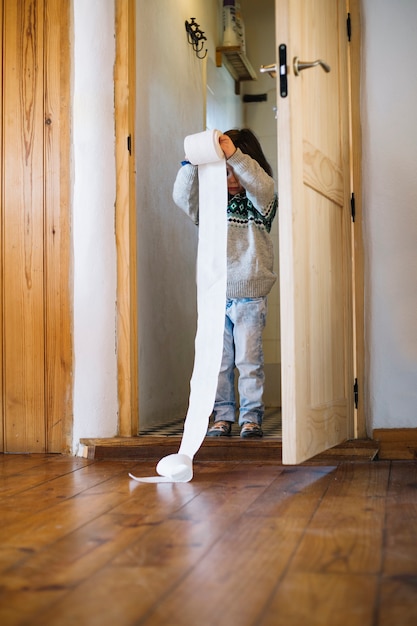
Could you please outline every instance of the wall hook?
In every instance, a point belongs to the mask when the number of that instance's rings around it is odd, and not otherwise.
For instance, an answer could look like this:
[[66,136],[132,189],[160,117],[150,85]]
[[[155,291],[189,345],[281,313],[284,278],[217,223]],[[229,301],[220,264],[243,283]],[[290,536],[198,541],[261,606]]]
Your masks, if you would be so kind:
[[200,28],[199,24],[196,22],[194,17],[192,17],[190,22],[186,20],[185,23],[185,27],[187,34],[188,42],[192,45],[198,59],[203,59],[207,56],[207,48],[202,56],[201,53],[204,46],[204,41],[208,41],[204,33]]

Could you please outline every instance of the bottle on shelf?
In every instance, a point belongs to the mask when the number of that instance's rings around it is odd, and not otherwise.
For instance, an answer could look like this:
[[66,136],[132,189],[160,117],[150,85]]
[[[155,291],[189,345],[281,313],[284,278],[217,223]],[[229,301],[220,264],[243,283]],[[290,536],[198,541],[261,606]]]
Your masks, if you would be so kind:
[[241,46],[243,52],[245,53],[246,49],[245,38],[245,32],[243,18],[241,13],[240,4],[237,0],[223,0],[223,46]]

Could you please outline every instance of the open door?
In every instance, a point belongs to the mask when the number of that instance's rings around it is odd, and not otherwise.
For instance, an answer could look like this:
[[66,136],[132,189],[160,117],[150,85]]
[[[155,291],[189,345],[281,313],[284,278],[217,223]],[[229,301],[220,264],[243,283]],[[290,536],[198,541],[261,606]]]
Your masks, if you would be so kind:
[[353,331],[350,182],[349,105],[347,13],[345,0],[276,0],[276,28],[279,57],[278,78],[278,165],[281,314],[283,448],[283,464],[299,463],[353,436],[354,407],[353,386]]

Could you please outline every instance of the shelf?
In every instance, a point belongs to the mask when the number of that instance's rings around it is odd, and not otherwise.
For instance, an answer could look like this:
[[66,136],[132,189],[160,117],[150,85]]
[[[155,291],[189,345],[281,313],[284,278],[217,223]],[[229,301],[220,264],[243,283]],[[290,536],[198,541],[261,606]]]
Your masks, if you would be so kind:
[[223,63],[223,56],[225,65],[235,82],[235,92],[238,96],[240,92],[240,82],[245,81],[257,80],[257,75],[246,56],[242,51],[241,46],[225,46],[216,48],[216,66],[221,67]]

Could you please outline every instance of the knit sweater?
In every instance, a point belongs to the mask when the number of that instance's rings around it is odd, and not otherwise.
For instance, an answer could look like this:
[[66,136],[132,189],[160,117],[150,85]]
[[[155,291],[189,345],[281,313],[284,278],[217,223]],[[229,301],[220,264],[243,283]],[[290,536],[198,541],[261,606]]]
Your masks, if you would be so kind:
[[[270,291],[277,277],[273,270],[273,245],[270,235],[271,225],[277,210],[278,200],[274,190],[274,181],[254,159],[238,150],[226,161],[233,169],[245,191],[229,198],[227,209],[227,298],[252,298],[266,296]],[[180,168],[175,181],[173,191],[174,202],[198,225],[199,211],[198,201],[199,197],[197,166],[187,164]]]

